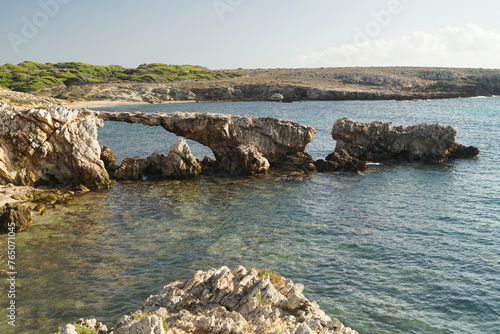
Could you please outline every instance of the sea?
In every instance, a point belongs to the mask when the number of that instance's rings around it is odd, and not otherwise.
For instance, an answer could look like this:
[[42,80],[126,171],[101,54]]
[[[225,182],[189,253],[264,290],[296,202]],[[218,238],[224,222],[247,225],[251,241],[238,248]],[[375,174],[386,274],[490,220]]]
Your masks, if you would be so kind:
[[[417,101],[348,101],[276,103],[271,102],[206,103],[121,106],[98,109],[112,111],[169,112],[177,111],[204,112],[277,117],[316,127],[317,135],[305,150],[318,160],[334,151],[335,143],[330,133],[336,119],[347,117],[363,122],[389,121],[396,125],[411,125],[424,122],[455,126],[458,130],[457,143],[479,147],[481,151],[476,159],[433,163],[401,161],[396,163],[373,164],[363,173],[315,173],[301,178],[272,174],[247,177],[201,177],[190,180],[145,180],[117,183],[113,189],[91,192],[77,197],[74,203],[51,210],[47,216],[36,216],[30,230],[16,234],[16,327],[8,325],[7,300],[8,278],[3,274],[0,320],[0,333],[56,333],[59,327],[82,318],[95,318],[111,327],[123,315],[136,311],[144,300],[172,281],[189,279],[196,271],[224,266],[268,269],[305,286],[304,296],[318,303],[327,314],[361,333],[500,333],[500,97]],[[166,154],[177,137],[161,128],[134,124],[107,122],[98,134],[100,144],[110,146],[119,162],[125,157],[148,156],[155,151]],[[209,149],[193,141],[188,141],[194,155],[200,160],[205,156],[213,156]],[[2,268],[6,268],[7,235],[0,237]]]

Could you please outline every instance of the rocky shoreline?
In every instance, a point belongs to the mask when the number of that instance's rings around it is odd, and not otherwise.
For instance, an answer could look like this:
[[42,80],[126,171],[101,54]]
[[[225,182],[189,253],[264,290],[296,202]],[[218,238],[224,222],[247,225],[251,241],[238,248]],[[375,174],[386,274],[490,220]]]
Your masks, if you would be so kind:
[[304,288],[302,284],[294,284],[292,280],[283,278],[278,274],[265,270],[247,269],[241,266],[232,269],[224,266],[219,269],[196,272],[192,278],[186,282],[174,282],[167,285],[156,295],[152,295],[143,302],[140,309],[130,315],[123,315],[114,327],[109,327],[92,319],[80,319],[74,324],[68,324],[59,331],[60,334],[79,334],[85,329],[97,334],[118,334],[153,333],[157,334],[192,333],[225,333],[229,334],[256,333],[308,334],[319,333],[358,334],[355,330],[345,326],[336,318],[331,318],[322,311],[317,303],[309,301],[302,293]]
[[[0,102],[0,190],[6,203],[0,209],[0,229],[4,233],[13,227],[18,232],[29,228],[32,212],[44,213],[49,208],[68,203],[74,195],[94,189],[108,188],[114,185],[112,180],[141,180],[144,176],[173,179],[183,179],[207,175],[237,176],[259,174],[275,171],[288,175],[338,171],[359,172],[367,170],[367,161],[441,161],[458,158],[474,158],[480,151],[476,148],[455,144],[457,129],[452,126],[421,124],[409,127],[395,126],[384,122],[362,123],[345,118],[337,120],[332,128],[332,143],[336,141],[335,151],[322,160],[315,161],[304,151],[316,133],[315,129],[295,122],[273,118],[220,114],[179,112],[169,113],[145,113],[109,112],[73,109],[61,107],[35,108],[21,108]],[[302,294],[303,286],[272,273],[246,269],[240,266],[231,271],[226,267],[197,273],[187,283],[175,282],[164,287],[160,293],[147,299],[138,311],[130,316],[123,316],[112,329],[91,319],[62,327],[61,333],[74,334],[84,329],[99,334],[166,333],[338,333],[351,334],[358,333],[324,314],[317,304],[306,299]],[[135,123],[151,126],[159,126],[183,138],[179,138],[170,148],[168,154],[154,153],[148,158],[135,157],[124,159],[118,167],[109,147],[101,146],[97,139],[97,129],[107,121]],[[184,138],[193,139],[213,150],[215,160],[205,157],[201,162],[193,156]],[[41,190],[39,186],[52,187],[57,185],[62,188]]]
[[[332,130],[332,141],[336,141],[335,151],[323,159],[315,161],[305,151],[307,144],[312,141],[316,132],[314,128],[290,121],[267,117],[242,116],[233,114],[221,114],[176,112],[172,113],[108,112],[73,109],[59,107],[23,109],[0,103],[0,185],[9,185],[1,191],[6,194],[13,186],[48,187],[60,186],[63,190],[50,190],[41,195],[37,192],[24,195],[10,195],[18,200],[37,204],[32,210],[46,212],[42,204],[59,205],[65,201],[67,189],[71,189],[68,194],[95,189],[109,188],[114,185],[113,180],[140,180],[146,177],[169,179],[183,179],[196,177],[200,175],[223,176],[240,176],[266,173],[270,171],[291,175],[315,172],[361,172],[367,169],[367,162],[392,161],[422,162],[475,157],[480,153],[477,148],[465,146],[455,143],[457,129],[451,126],[421,124],[409,127],[392,127],[391,123],[375,122],[368,124],[344,118],[336,121]],[[153,152],[149,158],[136,157],[125,158],[118,167],[109,147],[99,145],[97,138],[97,128],[104,125],[104,121],[135,123],[151,126],[159,126],[181,137],[170,148],[168,154]],[[206,157],[201,162],[193,156],[184,138],[194,140],[210,148],[216,160]],[[2,225],[11,226],[11,217],[19,217],[17,208],[8,206]],[[17,219],[19,223],[18,231],[28,228],[25,219]]]
[[440,68],[385,67],[375,68],[327,68],[305,69],[241,69],[220,71],[229,73],[238,72],[242,76],[212,80],[191,80],[171,82],[153,82],[147,83],[121,82],[82,83],[67,87],[63,85],[35,92],[36,95],[72,101],[94,101],[111,101],[127,103],[169,103],[181,101],[280,101],[287,102],[313,100],[330,101],[353,100],[397,100],[436,99],[500,95],[500,70]]

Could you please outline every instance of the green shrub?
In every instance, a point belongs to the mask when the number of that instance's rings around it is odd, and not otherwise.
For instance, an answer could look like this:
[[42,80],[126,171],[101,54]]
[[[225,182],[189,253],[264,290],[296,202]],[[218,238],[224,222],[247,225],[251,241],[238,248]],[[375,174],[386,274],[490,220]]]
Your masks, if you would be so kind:
[[158,63],[146,64],[142,64],[134,69],[127,69],[117,65],[104,66],[87,64],[79,62],[62,62],[55,64],[49,63],[41,64],[30,61],[25,61],[17,65],[7,64],[0,66],[0,86],[13,90],[25,92],[30,92],[41,89],[55,86],[63,84],[69,87],[73,85],[89,82],[108,82],[125,81],[148,82],[167,82],[177,80],[189,80],[200,79],[209,80],[239,76],[241,74],[235,73],[230,73],[226,74],[219,72],[212,71],[202,66],[186,65],[171,65]]
[[268,269],[256,269],[258,273],[258,278],[262,278],[266,276],[269,276],[270,281],[276,289],[279,289],[284,286],[285,283],[283,277],[278,273],[269,271]]
[[76,324],[75,323],[75,328],[77,333],[80,334],[96,334],[96,331],[90,329],[82,325]]

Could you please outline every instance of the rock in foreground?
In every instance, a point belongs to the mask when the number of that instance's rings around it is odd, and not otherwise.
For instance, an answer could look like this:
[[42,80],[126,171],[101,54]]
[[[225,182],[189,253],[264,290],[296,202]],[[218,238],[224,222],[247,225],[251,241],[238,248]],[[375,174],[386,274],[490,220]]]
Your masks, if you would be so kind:
[[[213,269],[205,272],[199,271],[187,282],[175,282],[167,285],[156,295],[150,296],[142,305],[140,310],[130,315],[124,315],[115,326],[113,334],[152,333],[158,334],[169,333],[293,333],[299,334],[312,333],[333,333],[356,334],[357,332],[345,326],[336,319],[332,319],[323,312],[315,302],[310,302],[302,293],[304,286],[283,278],[277,274],[253,269],[249,271],[241,266],[231,270],[225,266],[217,270]],[[85,322],[81,319],[80,323],[96,324],[95,320]],[[63,328],[72,329],[71,324]]]
[[438,123],[434,124],[423,123],[418,125],[406,127],[402,126],[393,127],[391,122],[386,123],[379,121],[368,123],[362,123],[346,118],[336,120],[332,130],[332,138],[337,141],[335,152],[345,151],[351,156],[360,160],[378,162],[390,160],[417,161],[443,161],[455,158],[472,158],[478,155],[479,149],[472,147],[466,147],[455,143],[457,129],[452,126],[444,126]]

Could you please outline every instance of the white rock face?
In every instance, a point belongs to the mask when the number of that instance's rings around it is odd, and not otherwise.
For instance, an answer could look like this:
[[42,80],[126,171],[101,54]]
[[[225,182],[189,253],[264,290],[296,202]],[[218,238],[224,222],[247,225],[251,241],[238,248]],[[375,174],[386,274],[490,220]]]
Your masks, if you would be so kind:
[[67,324],[67,325],[62,328],[61,327],[60,334],[78,334],[74,325],[72,324]]
[[33,185],[37,180],[53,178],[64,184],[83,184],[90,188],[106,188],[112,184],[100,158],[100,148],[97,138],[97,128],[103,125],[103,121],[91,112],[55,107],[47,109],[39,109],[23,110],[12,108],[5,104],[0,104],[0,184],[12,183],[16,185]]
[[160,167],[162,176],[169,178],[189,178],[198,176],[201,172],[201,167],[199,163],[193,155],[187,143],[183,138],[180,138],[170,147],[168,156],[162,156]]
[[165,330],[163,327],[162,320],[159,316],[155,315],[151,315],[147,316],[140,320],[135,321],[132,317],[125,315],[119,321],[114,331],[114,334],[166,334]]
[[[211,269],[207,271],[199,271],[187,282],[174,282],[167,285],[156,295],[152,295],[144,301],[140,309],[132,314],[122,316],[114,328],[114,334],[141,334],[152,333],[156,334],[201,333],[269,333],[308,334],[312,333],[331,334],[358,334],[355,330],[345,326],[337,319],[328,317],[315,302],[310,302],[302,293],[304,286],[300,284],[295,284],[290,280],[273,273],[246,269],[240,265],[231,271],[228,267],[224,266],[219,269]],[[90,323],[81,319],[77,322],[101,334],[110,333],[101,323],[94,327],[95,319]]]
[[259,277],[259,273],[254,269],[250,271],[240,266],[231,271],[228,267],[214,269],[204,272],[199,270],[187,283],[175,282],[164,287],[159,294],[149,297],[142,305],[140,311],[144,314],[157,314],[167,321],[168,327],[167,333],[274,333],[280,331],[284,333],[348,333],[353,334],[358,332],[344,326],[336,319],[332,319],[323,312],[315,302],[310,302],[302,293],[304,288],[302,284],[294,284],[291,280],[282,278],[278,281],[271,283],[269,274]]

